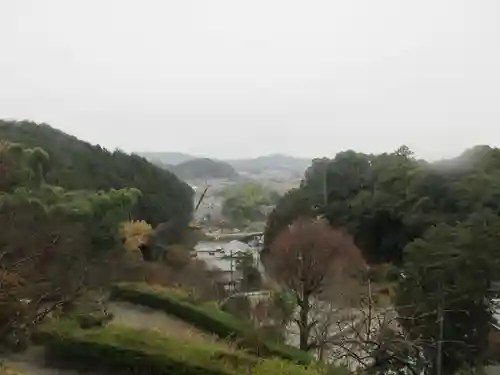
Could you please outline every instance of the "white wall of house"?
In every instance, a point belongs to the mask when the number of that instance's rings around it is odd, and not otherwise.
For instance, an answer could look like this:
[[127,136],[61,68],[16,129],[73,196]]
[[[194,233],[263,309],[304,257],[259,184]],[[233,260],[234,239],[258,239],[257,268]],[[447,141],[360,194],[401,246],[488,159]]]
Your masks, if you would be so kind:
[[202,241],[197,244],[194,249],[193,256],[205,262],[209,271],[215,271],[220,275],[221,280],[227,280],[227,282],[238,280],[241,280],[241,273],[235,269],[237,268],[236,260],[229,258],[231,255],[236,256],[240,253],[250,253],[254,261],[254,265],[262,272],[263,267],[260,262],[260,251],[261,247],[258,241],[251,245],[237,240],[228,242],[206,241]]

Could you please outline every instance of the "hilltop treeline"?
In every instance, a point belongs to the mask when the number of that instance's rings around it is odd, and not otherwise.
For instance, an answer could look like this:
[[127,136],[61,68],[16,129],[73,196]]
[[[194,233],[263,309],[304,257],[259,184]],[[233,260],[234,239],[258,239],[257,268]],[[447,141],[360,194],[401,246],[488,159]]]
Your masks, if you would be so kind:
[[92,145],[51,127],[45,124],[38,124],[31,122],[22,122],[0,121],[0,139],[21,144],[29,148],[40,147],[49,155],[50,168],[47,172],[45,178],[47,183],[70,190],[102,190],[127,188],[137,188],[143,193],[138,203],[131,213],[134,218],[144,220],[155,226],[162,222],[173,221],[180,227],[187,225],[191,216],[193,207],[192,190],[189,186],[178,179],[175,175],[152,164],[142,157],[135,155],[129,155],[120,151],[111,152],[99,146]]
[[466,151],[457,158],[431,163],[414,158],[411,150],[403,146],[394,152],[377,155],[371,155],[350,151],[342,152],[332,159],[316,159],[306,172],[300,187],[287,193],[270,216],[266,232],[266,241],[269,246],[278,232],[299,216],[324,215],[333,225],[347,228],[370,262],[386,262],[401,263],[404,247],[413,240],[422,236],[427,229],[436,224],[445,223],[453,225],[457,222],[466,220],[471,214],[485,212],[500,215],[500,150],[486,146],[477,146]]

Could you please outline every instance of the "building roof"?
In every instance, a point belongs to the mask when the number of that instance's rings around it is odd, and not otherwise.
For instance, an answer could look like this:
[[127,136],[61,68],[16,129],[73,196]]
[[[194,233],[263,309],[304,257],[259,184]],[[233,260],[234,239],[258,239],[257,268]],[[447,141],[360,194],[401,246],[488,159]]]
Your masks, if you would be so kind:
[[194,250],[197,252],[210,252],[217,251],[225,246],[225,243],[221,242],[213,241],[202,241],[195,245]]
[[228,255],[232,252],[246,252],[251,250],[251,247],[247,244],[243,242],[241,242],[237,240],[234,240],[224,245],[223,248],[224,252]]
[[[252,247],[245,243],[237,240],[234,240],[226,243],[211,241],[204,241],[197,244],[194,249],[198,258],[206,263],[209,270],[219,270],[223,272],[231,272],[231,262],[233,272],[236,272],[236,258],[244,254],[250,254],[255,257],[256,248]],[[232,254],[233,259],[229,258]]]

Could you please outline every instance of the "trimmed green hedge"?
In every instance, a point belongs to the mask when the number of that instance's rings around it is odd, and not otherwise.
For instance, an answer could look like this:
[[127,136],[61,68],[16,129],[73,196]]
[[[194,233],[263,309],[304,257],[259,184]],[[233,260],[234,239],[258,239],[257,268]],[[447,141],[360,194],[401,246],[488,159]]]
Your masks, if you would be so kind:
[[[170,293],[168,289],[156,287],[152,287],[146,284],[139,284],[123,283],[113,286],[111,294],[112,298],[125,301],[163,311],[167,313],[175,316],[189,323],[198,328],[217,335],[222,338],[237,339],[243,340],[243,345],[254,332],[254,327],[249,323],[243,321],[234,316],[219,309],[196,305],[184,298],[179,298],[175,293]],[[312,361],[309,354],[289,345],[275,343],[270,341],[262,343],[258,354],[277,357],[293,361],[300,364],[308,364]],[[252,344],[245,346],[250,350],[255,350]]]
[[224,348],[212,343],[208,344],[197,344],[179,341],[178,339],[165,337],[153,331],[140,330],[111,325],[102,328],[82,329],[73,321],[55,321],[42,325],[36,336],[37,342],[45,344],[47,354],[50,359],[62,361],[67,364],[82,364],[89,369],[120,371],[137,374],[160,375],[245,375],[249,373],[253,375],[272,375],[276,374],[291,375],[320,375],[319,369],[308,368],[285,361],[273,359],[269,360],[264,360],[239,352]]
[[211,343],[207,345],[183,342],[177,339],[165,337],[153,331],[134,329],[111,325],[102,328],[82,329],[72,321],[52,322],[41,327],[36,336],[37,341],[44,344],[48,358],[70,363],[80,363],[95,369],[120,370],[138,374],[148,374],[169,375],[173,374],[198,375],[232,375],[241,374],[258,363],[258,359],[238,352],[225,349]]

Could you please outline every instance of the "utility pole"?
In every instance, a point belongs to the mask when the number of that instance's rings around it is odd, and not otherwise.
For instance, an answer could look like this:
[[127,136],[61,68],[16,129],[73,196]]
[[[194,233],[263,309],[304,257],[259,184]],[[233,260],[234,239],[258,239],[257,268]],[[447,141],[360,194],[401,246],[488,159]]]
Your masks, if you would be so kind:
[[323,196],[324,202],[323,202],[326,209],[326,207],[328,202],[327,191],[327,165],[329,165],[325,162],[323,166]]
[[436,371],[436,375],[442,375],[442,350],[444,331],[444,314],[443,310],[444,300],[442,280],[439,283],[438,299],[439,297],[438,306],[438,315],[439,331],[439,335],[437,345]]
[[233,251],[231,248],[230,253],[230,287],[232,292],[236,291],[235,290],[234,282],[234,278],[233,273],[234,273],[233,266],[234,259],[233,258]]

